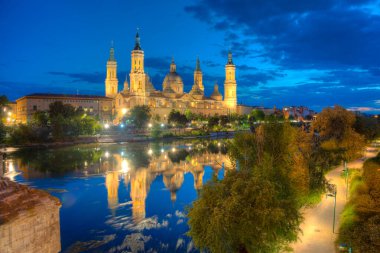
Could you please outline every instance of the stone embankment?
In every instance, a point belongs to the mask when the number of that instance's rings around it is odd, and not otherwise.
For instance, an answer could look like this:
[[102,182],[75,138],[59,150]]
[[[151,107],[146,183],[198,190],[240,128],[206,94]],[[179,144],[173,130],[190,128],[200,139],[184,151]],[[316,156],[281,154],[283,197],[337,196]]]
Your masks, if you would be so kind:
[[25,185],[19,184],[1,176],[0,179],[0,253],[7,253],[21,252],[26,253],[55,253],[61,251],[60,234],[60,230],[59,211],[61,204],[58,199],[41,190],[33,189]]

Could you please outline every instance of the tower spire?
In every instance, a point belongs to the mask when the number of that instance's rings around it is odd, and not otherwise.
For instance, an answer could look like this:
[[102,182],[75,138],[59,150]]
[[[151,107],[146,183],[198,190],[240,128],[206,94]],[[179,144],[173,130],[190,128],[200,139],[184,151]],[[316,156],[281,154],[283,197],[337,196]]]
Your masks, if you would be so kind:
[[198,56],[196,62],[196,67],[195,71],[201,71],[200,65],[200,61]]
[[228,52],[228,60],[227,64],[233,65],[232,54],[230,49]]
[[176,72],[176,65],[174,61],[174,57],[172,57],[172,60],[170,66],[170,72],[172,73]]
[[141,48],[140,39],[139,32],[139,28],[137,28],[137,30],[135,38],[135,45],[134,50],[142,50]]
[[117,61],[115,60],[114,51],[114,46],[113,39],[111,42],[110,53],[108,61]]

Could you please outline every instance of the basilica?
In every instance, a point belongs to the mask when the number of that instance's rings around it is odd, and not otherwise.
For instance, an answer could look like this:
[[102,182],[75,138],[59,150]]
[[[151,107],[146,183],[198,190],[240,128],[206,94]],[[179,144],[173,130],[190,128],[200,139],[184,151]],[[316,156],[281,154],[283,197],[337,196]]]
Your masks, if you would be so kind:
[[137,33],[135,39],[135,45],[131,53],[131,69],[129,75],[130,83],[125,79],[123,90],[118,91],[117,64],[113,47],[111,47],[107,67],[105,83],[105,96],[113,99],[113,113],[116,124],[133,107],[139,105],[146,105],[150,107],[152,115],[160,118],[161,120],[166,121],[170,111],[174,109],[184,113],[187,109],[194,113],[208,115],[224,115],[232,113],[241,113],[237,104],[237,86],[235,78],[235,66],[233,62],[231,52],[228,53],[228,60],[225,69],[224,96],[219,92],[218,84],[215,82],[213,92],[209,98],[205,96],[204,89],[203,76],[199,59],[197,59],[194,74],[194,82],[191,89],[188,93],[184,92],[184,86],[182,78],[177,72],[176,65],[173,58],[170,67],[169,72],[164,79],[162,85],[162,90],[156,90],[149,77],[144,70],[144,52],[141,46],[139,33]]

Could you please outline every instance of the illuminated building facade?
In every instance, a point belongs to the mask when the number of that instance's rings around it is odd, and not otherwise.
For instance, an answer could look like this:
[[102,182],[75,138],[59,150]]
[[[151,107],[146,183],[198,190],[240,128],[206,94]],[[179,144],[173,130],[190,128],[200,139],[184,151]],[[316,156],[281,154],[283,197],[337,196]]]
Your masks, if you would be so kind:
[[210,97],[206,97],[204,93],[203,73],[202,72],[199,58],[197,59],[194,74],[194,82],[192,88],[188,93],[184,92],[184,85],[181,77],[177,72],[177,67],[173,58],[172,60],[169,72],[164,79],[162,86],[162,91],[155,89],[144,69],[144,52],[141,46],[139,33],[137,33],[135,39],[135,46],[131,53],[131,69],[129,75],[130,84],[126,78],[124,83],[124,87],[122,91],[118,92],[116,88],[118,80],[116,76],[117,68],[117,64],[113,46],[110,50],[110,55],[107,64],[107,71],[105,83],[105,92],[106,96],[114,99],[114,113],[116,123],[118,123],[128,110],[138,105],[146,105],[150,107],[153,116],[158,115],[162,121],[166,121],[169,114],[172,109],[178,110],[183,113],[188,110],[194,113],[209,115],[223,115],[231,113],[239,113],[236,90],[237,86],[235,76],[235,65],[233,64],[231,51],[228,55],[228,60],[225,68],[226,74],[224,86],[225,92],[224,101],[217,84],[214,85],[214,91]]

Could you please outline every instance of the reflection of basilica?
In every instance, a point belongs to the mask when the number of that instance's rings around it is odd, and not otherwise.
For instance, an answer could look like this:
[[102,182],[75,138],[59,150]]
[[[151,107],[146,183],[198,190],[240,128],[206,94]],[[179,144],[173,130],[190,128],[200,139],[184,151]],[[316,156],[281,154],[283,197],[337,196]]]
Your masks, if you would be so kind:
[[[145,218],[145,203],[151,184],[158,175],[163,174],[163,183],[170,193],[170,198],[174,203],[177,198],[177,192],[181,187],[184,181],[184,174],[191,173],[194,179],[194,187],[196,191],[200,190],[203,184],[204,166],[210,166],[216,174],[222,168],[222,164],[227,164],[228,160],[227,156],[220,153],[211,153],[207,152],[200,154],[191,154],[191,158],[184,159],[174,163],[169,157],[169,153],[175,153],[171,151],[169,152],[162,152],[157,156],[152,156],[149,165],[146,167],[135,168],[120,154],[115,154],[111,157],[112,161],[102,161],[101,168],[104,164],[108,170],[106,173],[106,186],[108,194],[108,205],[113,213],[118,205],[118,195],[119,181],[122,177],[126,188],[130,183],[130,195],[132,202],[132,212],[133,220],[137,223]],[[110,163],[114,166],[109,167]]]
[[[114,216],[116,210],[119,205],[119,194],[120,180],[123,179],[125,188],[130,192],[130,197],[132,201],[132,216],[134,221],[138,222],[145,218],[145,202],[150,189],[150,185],[158,175],[162,175],[164,185],[169,191],[168,197],[174,202],[177,200],[177,193],[184,182],[186,173],[191,173],[194,181],[194,188],[197,192],[202,188],[204,173],[204,166],[211,166],[216,176],[224,163],[226,168],[230,168],[230,163],[228,157],[221,152],[220,142],[217,149],[212,152],[204,149],[207,147],[202,144],[198,144],[179,149],[174,148],[167,150],[157,148],[156,153],[151,149],[147,151],[144,146],[136,145],[125,153],[109,151],[103,153],[98,147],[81,149],[77,148],[66,153],[58,152],[49,153],[49,157],[55,157],[60,158],[47,160],[42,155],[22,157],[13,156],[3,161],[5,176],[12,178],[19,173],[22,173],[23,177],[27,179],[49,177],[56,173],[63,173],[57,175],[63,175],[67,172],[74,173],[79,176],[86,176],[97,174],[101,174],[105,175],[105,185],[107,192],[108,207]],[[59,170],[55,171],[48,168],[54,168]],[[62,158],[66,162],[60,162]]]

